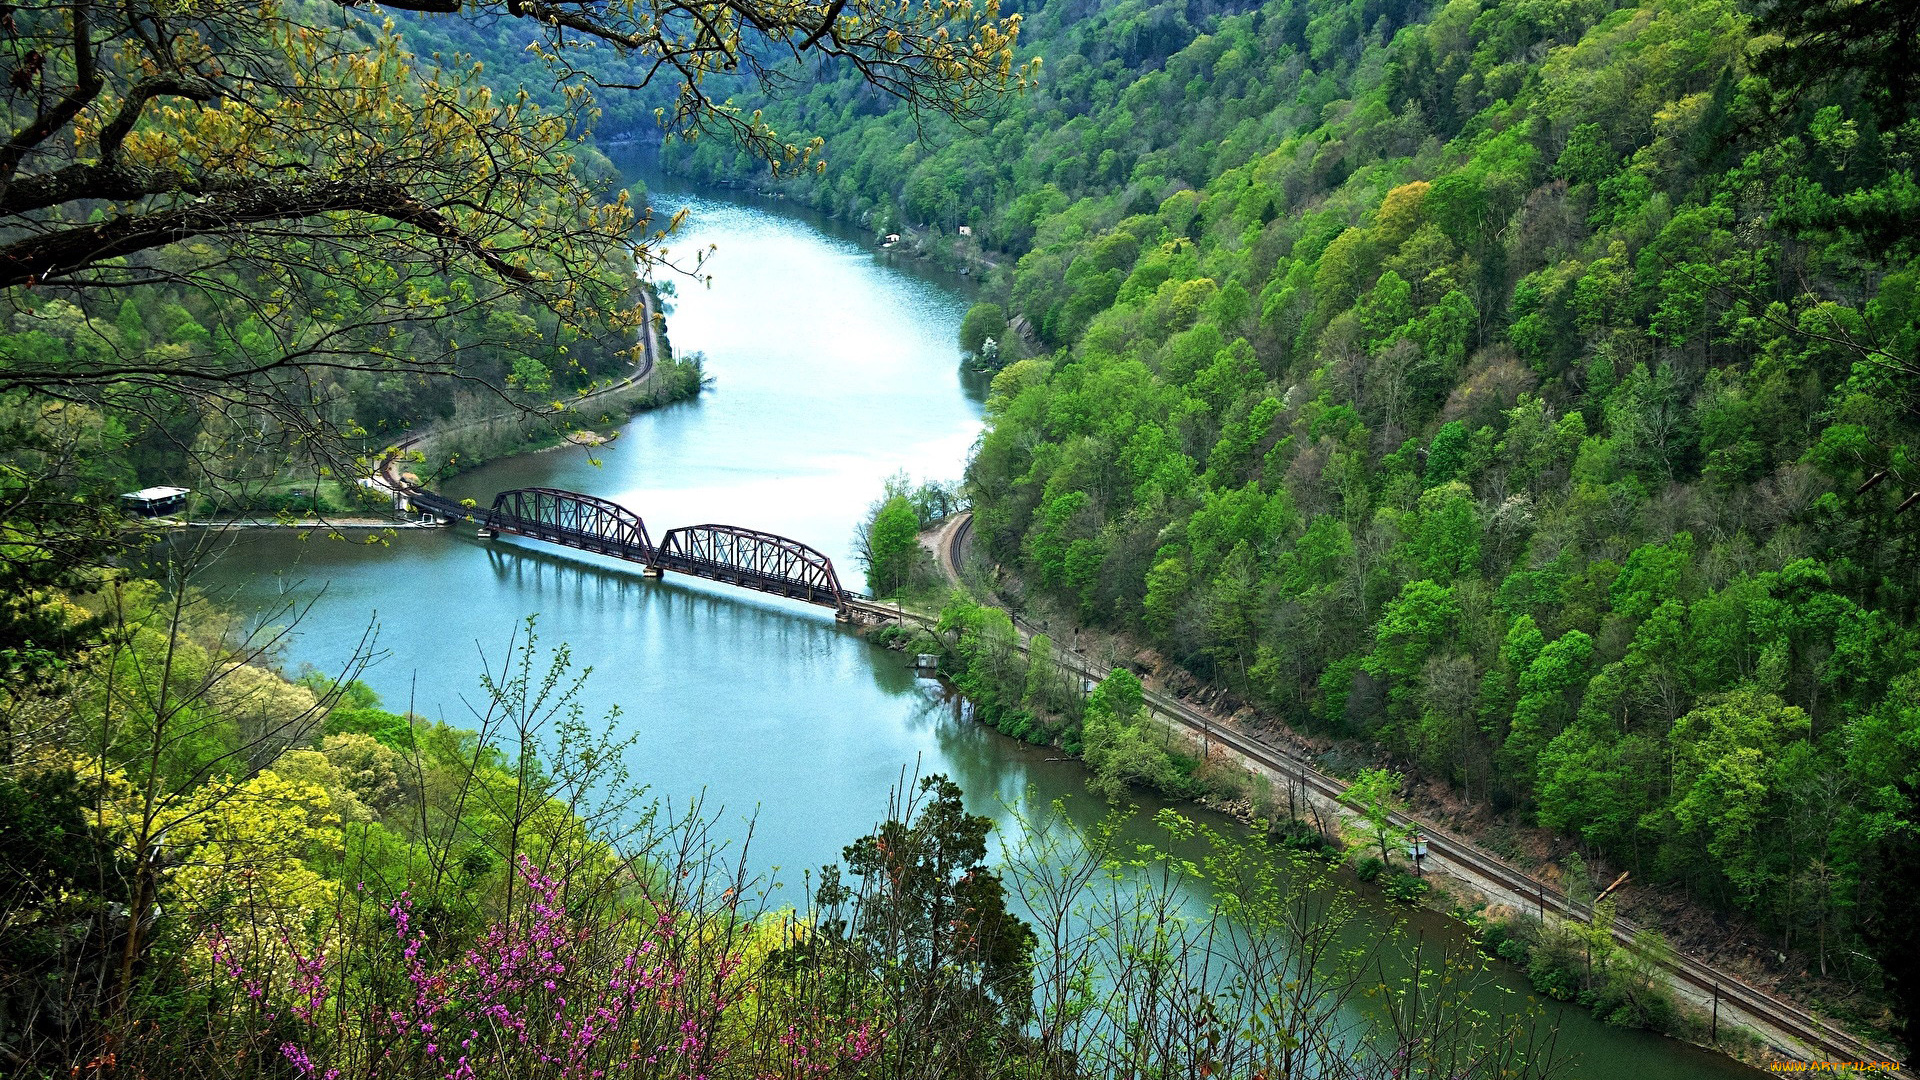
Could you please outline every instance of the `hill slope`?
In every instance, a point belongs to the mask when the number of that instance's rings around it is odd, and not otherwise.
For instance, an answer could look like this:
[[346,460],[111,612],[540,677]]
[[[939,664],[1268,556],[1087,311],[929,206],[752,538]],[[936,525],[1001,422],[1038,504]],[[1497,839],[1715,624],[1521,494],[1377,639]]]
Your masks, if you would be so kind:
[[[1178,663],[1304,728],[1369,738],[1478,800],[1564,831],[1598,854],[1746,914],[1844,983],[1915,992],[1912,901],[1880,886],[1914,865],[1920,754],[1915,343],[1920,337],[1914,165],[1920,127],[1879,72],[1835,68],[1827,86],[1768,79],[1753,9],[1727,0],[1452,0],[1444,4],[1275,1],[1246,12],[1179,3],[1043,7],[1028,27],[1047,63],[1044,85],[977,134],[930,127],[830,77],[773,119],[827,138],[828,173],[797,182],[799,195],[881,229],[919,225],[937,240],[970,224],[959,250],[1018,263],[993,276],[981,326],[1024,315],[1041,346],[995,378],[988,431],[969,470],[980,534],[996,559],[1084,618],[1138,633]],[[717,174],[740,163],[703,146],[678,166]]]

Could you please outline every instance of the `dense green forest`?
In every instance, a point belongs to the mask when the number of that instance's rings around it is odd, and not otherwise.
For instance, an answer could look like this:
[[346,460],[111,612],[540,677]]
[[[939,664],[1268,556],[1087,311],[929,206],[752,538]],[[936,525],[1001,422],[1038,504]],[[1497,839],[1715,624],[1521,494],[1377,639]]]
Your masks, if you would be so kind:
[[[1030,599],[1133,634],[1169,659],[1303,730],[1366,739],[1476,803],[1557,829],[1617,865],[1747,916],[1824,975],[1914,998],[1920,949],[1910,900],[1920,823],[1920,469],[1914,458],[1920,307],[1910,21],[1900,4],[1739,3],[1734,0],[1274,1],[1247,10],[1186,3],[1045,6],[1027,30],[1046,63],[1040,87],[972,129],[922,121],[840,78],[769,110],[775,124],[825,136],[826,174],[794,181],[795,194],[993,270],[964,344],[1000,344],[986,433],[967,472],[978,535]],[[724,147],[701,147],[672,160],[697,174],[741,167]]]

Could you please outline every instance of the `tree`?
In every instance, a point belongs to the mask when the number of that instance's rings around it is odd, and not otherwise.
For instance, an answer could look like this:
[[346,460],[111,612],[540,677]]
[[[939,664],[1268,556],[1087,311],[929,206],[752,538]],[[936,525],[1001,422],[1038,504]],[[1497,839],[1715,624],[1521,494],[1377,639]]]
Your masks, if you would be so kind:
[[1370,768],[1361,771],[1359,775],[1348,787],[1343,795],[1345,800],[1360,807],[1363,817],[1364,836],[1378,847],[1382,864],[1391,865],[1390,846],[1399,842],[1408,835],[1408,830],[1393,820],[1401,805],[1398,793],[1404,781],[1399,774],[1386,769]]
[[1805,712],[1759,690],[1741,689],[1694,710],[1675,722],[1672,738],[1674,747],[1672,816],[1682,828],[1699,839],[1721,874],[1735,886],[1742,899],[1751,900],[1774,886],[1777,872],[1766,857],[1769,841],[1763,831],[1770,801],[1776,796],[1776,769],[1782,752],[1791,741],[1805,738],[1812,725]]
[[1363,671],[1387,682],[1389,697],[1398,711],[1410,712],[1414,705],[1419,682],[1428,660],[1446,640],[1459,616],[1459,602],[1450,588],[1429,579],[1408,583],[1383,613],[1374,628],[1374,649],[1364,660]]
[[1190,785],[1169,754],[1164,738],[1149,733],[1144,690],[1138,678],[1124,668],[1115,668],[1087,696],[1080,733],[1083,760],[1094,773],[1088,787],[1111,802],[1120,803],[1135,784],[1170,795],[1191,794]]
[[74,986],[109,982],[118,962],[108,905],[127,901],[135,872],[110,831],[99,822],[95,786],[69,768],[0,778],[0,956],[6,956],[6,978],[0,981],[0,1003],[14,1019],[0,1041],[11,1057],[30,1058],[39,1047],[74,1042]]
[[1537,798],[1539,822],[1549,827],[1578,833],[1588,842],[1611,852],[1636,852],[1635,845],[1643,829],[1651,833],[1661,805],[1661,796],[1644,779],[1662,769],[1660,742],[1640,732],[1616,740],[1584,718],[1556,735],[1537,756]]
[[1468,488],[1460,481],[1452,481],[1442,486],[1431,489],[1421,497],[1416,525],[1404,547],[1416,572],[1440,582],[1449,582],[1459,577],[1474,574],[1479,569],[1482,527]]
[[[1874,889],[1870,891],[1871,918],[1866,934],[1878,957],[1890,993],[1896,1003],[1895,1024],[1910,1051],[1920,1039],[1920,908],[1911,889]],[[1920,828],[1910,819],[1887,829],[1877,840],[1875,853],[1881,880],[1907,882],[1920,879]],[[1895,784],[1895,793],[1911,808],[1920,809],[1920,783],[1904,777]]]
[[959,787],[942,774],[922,778],[910,796],[897,801],[885,823],[844,849],[846,870],[858,883],[844,883],[838,867],[824,867],[815,896],[821,915],[810,953],[838,960],[857,990],[881,990],[895,1012],[887,1046],[895,1075],[932,1075],[945,1071],[932,1063],[956,1059],[981,1067],[1015,1039],[1032,1008],[1035,935],[1027,923],[1008,909],[1002,878],[985,864],[991,820],[965,811]]
[[1580,124],[1569,133],[1568,140],[1555,165],[1555,172],[1561,177],[1575,183],[1594,183],[1611,173],[1617,164],[1603,128],[1597,123]]
[[1043,714],[1067,714],[1079,707],[1080,701],[1075,685],[1076,678],[1060,665],[1054,654],[1054,645],[1050,635],[1039,633],[1029,638],[1026,680],[1020,703],[1029,710]]
[[1087,708],[1126,722],[1135,721],[1144,713],[1144,689],[1138,677],[1123,668],[1115,668],[1093,690],[1088,697]]
[[[417,68],[394,35],[357,20],[322,20],[295,6],[216,3],[158,17],[137,1],[68,0],[21,14],[9,29],[11,138],[0,150],[0,211],[25,233],[0,247],[0,285],[100,285],[118,275],[106,262],[203,234],[228,242],[255,226],[340,216],[312,237],[333,244],[376,232],[398,232],[396,251],[470,260],[499,278],[532,287],[542,276],[532,256],[565,254],[572,213],[591,202],[566,172],[567,123],[514,105],[494,106],[491,93],[468,74]],[[728,130],[776,166],[807,162],[812,150],[781,144],[766,125],[708,97],[705,75],[739,70],[770,79],[775,56],[811,53],[846,60],[867,81],[922,107],[960,116],[977,107],[979,93],[1019,82],[1011,65],[1020,19],[958,2],[909,11],[856,0],[783,9],[752,0],[619,6],[591,0],[490,0],[476,8],[454,0],[398,0],[397,9],[527,21],[562,80],[591,87],[595,75],[574,66],[569,40],[594,43],[681,79],[670,130]],[[102,198],[122,205],[107,221],[79,227],[52,209]],[[621,243],[630,215],[621,212],[590,223],[581,238]],[[532,212],[559,194],[562,214],[543,225]],[[222,107],[228,99],[248,102],[237,114]],[[591,95],[575,95],[583,119]],[[381,217],[406,228],[375,229]]]
[[1004,340],[1007,326],[1007,319],[1004,309],[998,304],[984,301],[972,305],[963,317],[958,334],[961,348],[971,354],[981,354],[986,342]]
[[1465,463],[1469,439],[1468,431],[1465,424],[1456,420],[1443,425],[1436,433],[1428,449],[1425,468],[1425,482],[1430,486],[1446,483],[1455,479],[1460,467]]
[[514,389],[533,398],[538,399],[550,394],[553,388],[552,373],[546,365],[533,357],[522,357],[515,360],[512,373],[508,378],[508,384]]
[[1536,774],[1540,752],[1555,734],[1560,717],[1572,713],[1571,693],[1586,685],[1593,647],[1591,638],[1582,631],[1572,630],[1543,646],[1537,657],[1519,674],[1516,685],[1518,696],[1513,707],[1510,732],[1501,751],[1513,776],[1530,781]]
[[918,518],[906,497],[897,495],[882,504],[868,525],[865,559],[870,587],[876,596],[891,595],[906,587],[920,555]]

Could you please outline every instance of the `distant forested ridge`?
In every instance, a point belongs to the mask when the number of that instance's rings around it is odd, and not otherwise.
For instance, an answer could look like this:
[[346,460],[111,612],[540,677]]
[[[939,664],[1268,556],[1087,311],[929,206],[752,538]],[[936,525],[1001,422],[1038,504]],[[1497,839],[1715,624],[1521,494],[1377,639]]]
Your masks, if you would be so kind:
[[[1914,994],[1914,913],[1897,885],[1915,864],[1920,741],[1920,460],[1916,460],[1920,319],[1913,6],[1717,0],[1275,0],[1257,7],[1131,2],[1041,7],[1025,39],[1046,58],[1041,86],[971,133],[915,119],[841,78],[768,112],[773,124],[825,135],[826,174],[794,181],[796,194],[880,229],[920,229],[928,246],[992,263],[985,315],[1030,323],[1029,347],[1004,349],[969,481],[980,539],[1029,586],[1089,620],[1131,631],[1183,666],[1305,729],[1371,739],[1477,802],[1549,825],[1623,866],[1746,914],[1825,973]],[[741,164],[723,147],[695,147],[677,167],[716,174]]]

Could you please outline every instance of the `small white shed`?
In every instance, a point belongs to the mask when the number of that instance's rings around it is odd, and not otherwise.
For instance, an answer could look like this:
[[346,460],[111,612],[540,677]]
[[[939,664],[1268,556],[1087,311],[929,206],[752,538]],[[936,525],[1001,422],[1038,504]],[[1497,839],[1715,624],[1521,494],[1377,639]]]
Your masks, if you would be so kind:
[[140,517],[157,517],[184,511],[190,489],[168,486],[156,486],[122,494],[120,498],[128,513]]

